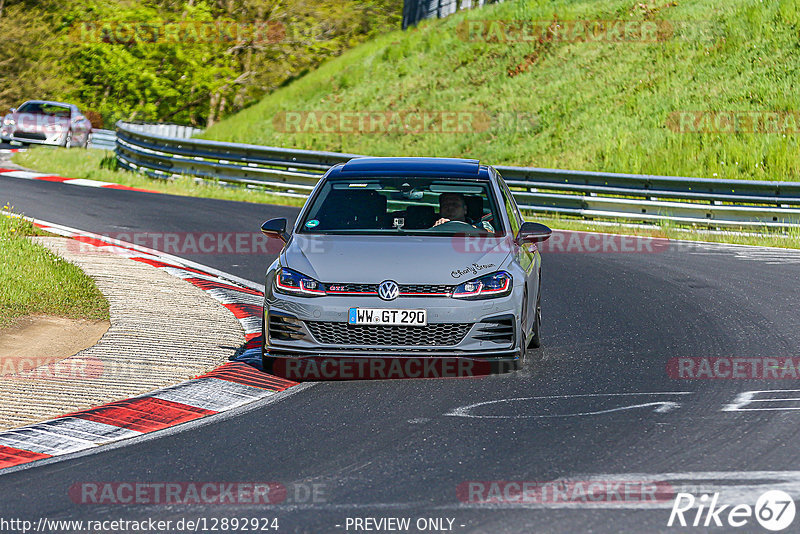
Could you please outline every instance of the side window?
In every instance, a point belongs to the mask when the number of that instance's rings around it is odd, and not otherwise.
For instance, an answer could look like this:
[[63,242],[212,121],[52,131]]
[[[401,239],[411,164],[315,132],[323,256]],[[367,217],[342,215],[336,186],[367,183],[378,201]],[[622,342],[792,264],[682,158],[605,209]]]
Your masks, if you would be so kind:
[[506,210],[513,235],[516,235],[521,227],[522,221],[517,208],[516,204],[513,199],[511,193],[500,175],[498,173],[498,180],[503,198],[504,205]]

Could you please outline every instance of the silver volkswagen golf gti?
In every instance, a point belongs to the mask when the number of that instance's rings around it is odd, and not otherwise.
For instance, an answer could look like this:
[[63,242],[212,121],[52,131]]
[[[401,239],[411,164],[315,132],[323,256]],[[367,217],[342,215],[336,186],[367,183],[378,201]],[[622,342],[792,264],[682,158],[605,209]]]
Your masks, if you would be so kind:
[[281,254],[266,272],[263,322],[265,371],[278,365],[313,358],[464,358],[519,366],[528,348],[539,347],[541,318],[540,295],[541,259],[536,244],[550,237],[550,229],[538,223],[524,222],[510,190],[496,170],[475,160],[435,158],[362,158],[332,167],[316,185],[290,233],[285,219],[272,219],[262,224],[262,232],[286,242]]

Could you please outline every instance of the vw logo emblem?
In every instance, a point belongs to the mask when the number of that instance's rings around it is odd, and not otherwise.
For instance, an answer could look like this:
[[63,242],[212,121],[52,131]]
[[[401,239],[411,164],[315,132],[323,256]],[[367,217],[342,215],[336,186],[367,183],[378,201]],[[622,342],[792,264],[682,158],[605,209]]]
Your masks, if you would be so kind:
[[388,280],[382,282],[378,287],[378,294],[381,299],[386,300],[393,300],[398,297],[399,293],[399,287],[397,283],[393,281]]

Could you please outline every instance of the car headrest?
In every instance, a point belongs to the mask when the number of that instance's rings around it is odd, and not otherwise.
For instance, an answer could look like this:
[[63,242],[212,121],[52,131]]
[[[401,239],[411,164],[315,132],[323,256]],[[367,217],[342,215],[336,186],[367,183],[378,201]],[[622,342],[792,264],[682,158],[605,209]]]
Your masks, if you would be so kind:
[[483,215],[483,199],[481,196],[465,195],[465,200],[467,208],[466,212],[467,218],[471,220],[473,223],[479,221]]

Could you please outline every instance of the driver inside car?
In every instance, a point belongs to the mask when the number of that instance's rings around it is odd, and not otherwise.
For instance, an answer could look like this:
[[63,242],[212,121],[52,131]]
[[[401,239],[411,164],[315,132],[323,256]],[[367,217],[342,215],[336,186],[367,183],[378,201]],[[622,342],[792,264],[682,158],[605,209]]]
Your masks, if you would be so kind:
[[439,196],[440,214],[440,218],[434,223],[434,227],[453,221],[465,223],[475,228],[493,233],[494,230],[488,221],[479,221],[473,225],[467,221],[467,205],[463,194],[459,193],[443,193]]

